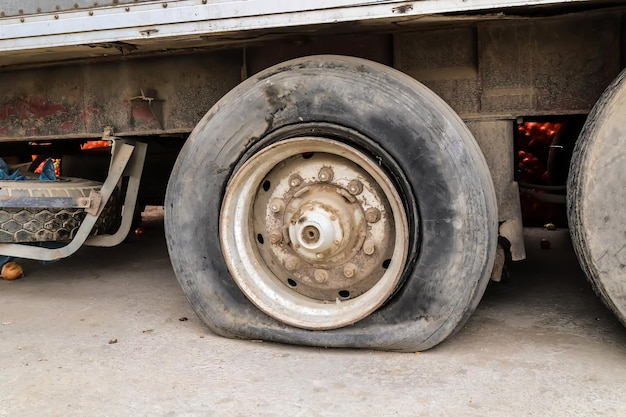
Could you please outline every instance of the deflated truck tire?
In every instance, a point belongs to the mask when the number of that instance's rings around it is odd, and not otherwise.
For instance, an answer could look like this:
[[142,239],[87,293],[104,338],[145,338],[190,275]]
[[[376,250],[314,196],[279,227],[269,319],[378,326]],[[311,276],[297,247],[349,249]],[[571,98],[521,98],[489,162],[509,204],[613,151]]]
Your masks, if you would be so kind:
[[198,124],[179,155],[168,186],[165,209],[166,236],[173,267],[184,292],[198,315],[214,332],[225,336],[327,347],[351,347],[418,352],[436,345],[459,329],[476,307],[490,278],[497,241],[497,210],[491,177],[479,147],[462,121],[439,97],[413,79],[393,69],[366,60],[335,56],[314,56],[289,61],[266,70],[240,84],[217,103]]

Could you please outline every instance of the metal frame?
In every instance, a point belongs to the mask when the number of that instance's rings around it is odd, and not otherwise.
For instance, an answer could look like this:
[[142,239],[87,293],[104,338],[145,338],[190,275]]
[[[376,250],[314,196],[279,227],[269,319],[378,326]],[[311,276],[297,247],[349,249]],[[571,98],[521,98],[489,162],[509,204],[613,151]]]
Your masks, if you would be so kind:
[[0,207],[5,208],[86,208],[84,209],[91,208],[93,199],[89,197],[16,197],[2,196],[0,199]]
[[[63,247],[57,248],[48,248],[14,243],[0,244],[0,255],[5,256],[48,261],[64,258],[73,254],[84,244],[95,246],[112,246],[121,242],[126,236],[130,229],[136,201],[138,188],[147,148],[147,144],[126,140],[114,140],[113,154],[108,176],[100,191],[101,200],[96,211],[86,209],[86,215],[79,228],[73,240]],[[125,176],[130,177],[126,195],[121,226],[115,234],[89,237],[91,231],[119,182]],[[98,197],[91,195],[89,200],[97,202]]]
[[[128,182],[126,190],[122,214],[122,222],[117,232],[111,235],[99,235],[91,236],[85,241],[85,245],[91,246],[112,247],[122,242],[128,234],[132,225],[139,189],[140,181],[143,170],[148,144],[139,142],[134,142],[135,149],[123,175],[128,178]],[[130,143],[130,141],[117,139],[122,143]]]

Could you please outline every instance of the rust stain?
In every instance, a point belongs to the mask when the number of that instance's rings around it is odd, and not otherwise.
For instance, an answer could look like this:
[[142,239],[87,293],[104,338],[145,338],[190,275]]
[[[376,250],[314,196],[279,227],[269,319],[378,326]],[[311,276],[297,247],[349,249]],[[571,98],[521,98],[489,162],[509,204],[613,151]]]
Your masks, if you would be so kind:
[[91,106],[80,108],[78,102],[73,102],[70,97],[68,102],[51,101],[42,96],[16,97],[7,102],[0,104],[0,138],[9,136],[18,137],[74,133],[79,130],[83,129],[83,119],[91,122],[100,111]]
[[32,97],[28,99],[14,104],[20,120],[25,120],[33,118],[38,119],[57,115],[61,113],[67,113],[67,108],[63,105],[59,103],[52,103],[41,97]]
[[59,125],[59,129],[63,131],[71,131],[74,129],[75,123],[72,121],[67,121]]
[[137,104],[133,103],[132,108],[132,117],[137,120],[151,121],[155,120],[153,113],[150,109],[148,105],[143,103],[139,103]]
[[17,115],[17,113],[13,105],[0,105],[0,120],[6,120],[16,115]]
[[98,115],[99,114],[99,110],[91,105],[87,105],[80,113],[79,116],[79,120],[83,122],[85,125],[89,126],[93,122],[94,116]]

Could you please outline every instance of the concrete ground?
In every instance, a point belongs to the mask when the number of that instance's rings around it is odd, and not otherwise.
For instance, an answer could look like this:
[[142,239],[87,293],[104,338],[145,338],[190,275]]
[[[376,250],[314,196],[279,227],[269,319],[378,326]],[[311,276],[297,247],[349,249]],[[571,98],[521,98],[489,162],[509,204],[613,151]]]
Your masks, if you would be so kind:
[[[577,266],[566,231],[528,230],[527,237],[529,260],[509,266],[510,277],[503,283],[492,283],[475,314],[457,335],[430,351],[417,354],[298,347],[221,338],[210,333],[192,311],[178,286],[170,266],[160,222],[146,223],[144,235],[113,249],[84,248],[71,258],[47,266],[31,261],[22,262],[27,275],[18,281],[0,281],[0,416],[487,416],[626,416],[626,332],[594,296]],[[553,244],[549,251],[538,248],[542,236]]]

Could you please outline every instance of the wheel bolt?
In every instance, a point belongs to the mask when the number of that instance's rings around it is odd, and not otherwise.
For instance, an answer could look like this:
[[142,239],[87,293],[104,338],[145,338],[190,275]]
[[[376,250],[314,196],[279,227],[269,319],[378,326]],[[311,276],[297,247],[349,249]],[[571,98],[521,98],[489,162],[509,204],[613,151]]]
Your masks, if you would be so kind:
[[321,168],[318,174],[318,177],[320,181],[324,182],[328,182],[332,180],[334,175],[333,170],[329,167],[324,167],[322,168]]
[[381,215],[380,211],[376,208],[373,208],[373,207],[366,210],[365,215],[366,221],[370,223],[375,223],[379,221]]
[[299,266],[299,262],[298,258],[291,256],[293,257],[289,257],[285,262],[285,266],[287,270],[292,271],[298,268]]
[[302,182],[302,180],[300,176],[296,174],[291,176],[289,182],[290,187],[298,187]]
[[274,213],[278,213],[282,211],[284,207],[284,203],[282,200],[278,199],[273,199],[270,203],[270,210]]
[[270,233],[270,242],[273,244],[277,244],[281,242],[283,238],[282,232],[279,230],[275,230]]
[[363,250],[366,255],[373,255],[375,251],[375,245],[373,241],[371,240],[366,240],[363,245]]
[[357,195],[361,193],[363,190],[363,186],[361,182],[357,180],[353,180],[351,181],[350,181],[347,187],[349,193],[353,195]]
[[349,264],[344,265],[343,272],[344,276],[348,278],[352,278],[355,274],[357,269],[355,265],[351,263],[347,263]]
[[325,270],[319,269],[314,272],[314,279],[319,283],[323,283],[327,281],[329,277],[328,274],[329,273]]

